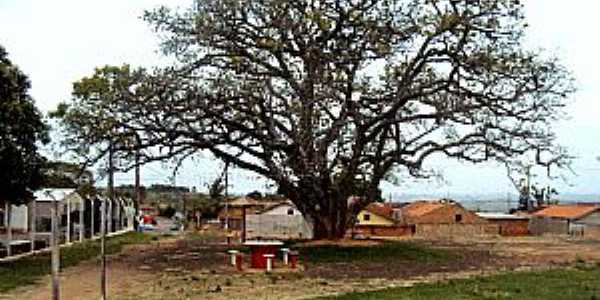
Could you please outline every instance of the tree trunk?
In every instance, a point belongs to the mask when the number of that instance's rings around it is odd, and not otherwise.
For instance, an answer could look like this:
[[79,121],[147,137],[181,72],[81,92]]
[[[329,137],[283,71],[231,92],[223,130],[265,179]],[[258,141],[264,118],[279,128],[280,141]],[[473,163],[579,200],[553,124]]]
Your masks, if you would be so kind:
[[345,234],[347,228],[346,224],[341,223],[337,222],[332,222],[333,217],[324,216],[320,216],[319,219],[314,219],[313,230],[313,239],[318,240],[326,239],[331,240],[335,240],[343,238]]
[[327,211],[312,217],[313,223],[313,239],[323,239],[334,240],[343,238],[345,234],[348,227],[348,222],[347,209],[343,208],[338,205],[333,205],[335,206]]
[[310,182],[305,186],[298,187],[284,186],[279,186],[279,192],[292,200],[296,207],[300,210],[307,220],[311,221],[313,226],[313,239],[319,240],[320,239],[334,240],[343,238],[349,225],[348,220],[353,219],[349,216],[348,201],[349,195],[344,193],[324,192],[333,190],[329,184],[326,184],[317,191],[312,183]]

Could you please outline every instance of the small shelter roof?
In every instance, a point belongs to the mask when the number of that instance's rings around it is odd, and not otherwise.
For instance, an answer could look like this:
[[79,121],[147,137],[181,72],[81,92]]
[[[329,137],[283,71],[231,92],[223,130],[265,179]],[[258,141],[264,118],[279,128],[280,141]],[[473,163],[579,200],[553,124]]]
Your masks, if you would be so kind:
[[37,202],[47,202],[58,201],[62,202],[66,199],[73,203],[79,203],[83,201],[82,197],[77,193],[75,189],[54,189],[49,188],[45,189],[38,190],[34,192],[34,197]]

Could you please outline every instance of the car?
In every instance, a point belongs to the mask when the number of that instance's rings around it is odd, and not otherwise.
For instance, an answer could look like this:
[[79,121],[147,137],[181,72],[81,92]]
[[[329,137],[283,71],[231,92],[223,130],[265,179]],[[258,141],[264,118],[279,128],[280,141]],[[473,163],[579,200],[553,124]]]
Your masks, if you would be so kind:
[[138,228],[139,228],[140,231],[154,231],[156,229],[154,225],[145,223],[141,223]]

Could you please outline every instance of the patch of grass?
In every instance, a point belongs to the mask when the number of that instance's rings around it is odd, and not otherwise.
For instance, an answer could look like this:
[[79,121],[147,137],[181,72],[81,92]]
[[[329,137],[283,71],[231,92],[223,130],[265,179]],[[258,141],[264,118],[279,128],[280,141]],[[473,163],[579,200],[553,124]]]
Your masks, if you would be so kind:
[[402,299],[417,299],[421,300],[432,299],[521,299],[525,300],[542,299],[556,300],[569,299],[598,299],[600,295],[600,267],[583,270],[577,269],[557,269],[545,271],[525,272],[513,272],[494,276],[460,280],[454,280],[444,283],[420,284],[410,288],[393,288],[372,292],[352,293],[335,297],[325,297],[317,299],[324,300],[379,300]]
[[404,242],[386,242],[378,245],[366,246],[346,246],[328,245],[310,246],[299,248],[301,257],[305,258],[312,263],[333,263],[344,262],[348,263],[357,262],[387,262],[391,260],[400,261],[412,261],[416,263],[433,263],[444,262],[456,257],[452,252],[445,250],[431,248],[412,243]]
[[[49,252],[24,258],[10,262],[4,262],[0,263],[0,294],[20,286],[36,283],[39,278],[43,276],[51,273],[51,254]],[[83,261],[98,257],[100,253],[100,239],[93,241],[86,241],[80,244],[75,244],[70,247],[65,247],[60,249],[61,259],[61,269],[78,264]],[[131,232],[119,236],[113,237],[107,239],[106,250],[106,254],[114,254],[120,252],[125,245],[147,243],[152,239],[152,236],[136,232]]]

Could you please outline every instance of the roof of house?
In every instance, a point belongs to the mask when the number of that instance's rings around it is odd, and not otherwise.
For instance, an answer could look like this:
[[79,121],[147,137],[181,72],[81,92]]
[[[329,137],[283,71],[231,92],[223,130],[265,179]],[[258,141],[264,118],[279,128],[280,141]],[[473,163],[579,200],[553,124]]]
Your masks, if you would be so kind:
[[403,216],[410,217],[419,217],[427,214],[433,211],[443,207],[450,203],[445,203],[438,201],[417,201],[402,207],[402,212]]
[[393,220],[394,220],[393,215],[393,210],[392,206],[391,206],[386,203],[382,203],[374,202],[376,203],[371,203],[364,208],[369,212],[388,219]]
[[256,213],[261,214],[270,211],[278,207],[286,205],[291,207],[296,208],[296,207],[291,200],[286,200],[284,201],[278,202],[274,202],[270,203],[263,208],[265,209],[263,209]]
[[588,205],[551,205],[532,214],[535,216],[544,217],[549,217],[571,219],[578,219],[583,217],[593,212],[600,210],[600,206]]

